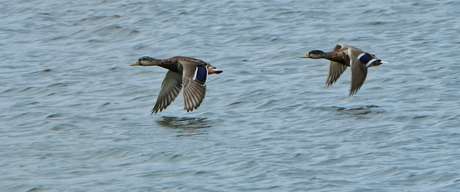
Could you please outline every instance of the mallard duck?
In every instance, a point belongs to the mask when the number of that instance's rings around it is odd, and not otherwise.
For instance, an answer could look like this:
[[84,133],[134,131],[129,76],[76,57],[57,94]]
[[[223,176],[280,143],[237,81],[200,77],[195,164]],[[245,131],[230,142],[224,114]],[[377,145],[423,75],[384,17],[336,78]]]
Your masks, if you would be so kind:
[[141,58],[134,64],[129,66],[158,66],[169,70],[162,84],[160,93],[151,114],[157,113],[165,109],[175,100],[183,86],[184,88],[184,109],[188,112],[198,108],[205,97],[206,91],[206,82],[208,74],[218,74],[224,72],[217,69],[207,62],[192,58],[179,56],[161,60],[146,56]]
[[346,69],[351,66],[351,87],[349,96],[356,94],[363,84],[366,78],[367,74],[367,68],[377,66],[387,62],[381,60],[376,58],[376,56],[365,52],[357,48],[350,46],[342,44],[338,44],[334,49],[334,51],[326,53],[320,50],[312,50],[306,55],[300,58],[321,59],[326,59],[331,61],[330,64],[328,76],[326,83],[329,86],[336,82]]

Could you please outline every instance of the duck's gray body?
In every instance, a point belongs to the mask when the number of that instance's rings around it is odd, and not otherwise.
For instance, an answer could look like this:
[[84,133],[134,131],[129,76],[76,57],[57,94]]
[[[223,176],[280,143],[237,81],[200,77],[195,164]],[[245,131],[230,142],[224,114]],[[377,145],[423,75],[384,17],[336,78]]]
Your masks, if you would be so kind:
[[343,73],[348,67],[351,67],[351,87],[349,96],[356,94],[363,84],[367,76],[367,70],[369,67],[378,66],[386,62],[380,61],[382,60],[376,58],[376,56],[365,52],[357,48],[350,46],[342,44],[338,44],[335,48],[333,52],[326,53],[319,50],[315,50],[311,51],[306,55],[300,58],[323,59],[331,60],[330,64],[328,76],[326,83],[329,86],[336,82]]
[[152,114],[160,112],[168,107],[177,97],[183,86],[184,88],[184,109],[188,112],[198,108],[205,97],[206,91],[206,82],[208,74],[221,73],[222,71],[218,70],[210,64],[197,59],[186,57],[177,56],[172,58],[159,60],[151,57],[141,57],[138,62],[130,66],[158,66],[169,70],[162,84],[160,92],[156,103],[152,111]]

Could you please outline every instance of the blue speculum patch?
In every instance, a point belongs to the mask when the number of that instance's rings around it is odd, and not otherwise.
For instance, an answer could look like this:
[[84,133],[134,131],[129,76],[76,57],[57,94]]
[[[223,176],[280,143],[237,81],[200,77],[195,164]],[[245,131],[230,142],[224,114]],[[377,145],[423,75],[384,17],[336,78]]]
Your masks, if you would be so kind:
[[370,55],[371,54],[365,53],[358,59],[363,63],[366,64],[372,59],[374,58]]
[[207,77],[207,69],[204,67],[197,67],[196,75],[195,79],[198,80],[205,82]]

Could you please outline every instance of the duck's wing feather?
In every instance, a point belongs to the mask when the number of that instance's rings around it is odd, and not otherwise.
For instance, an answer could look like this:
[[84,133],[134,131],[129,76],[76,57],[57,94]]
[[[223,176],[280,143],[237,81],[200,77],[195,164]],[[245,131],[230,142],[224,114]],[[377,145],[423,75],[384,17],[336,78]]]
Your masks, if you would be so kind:
[[159,112],[160,112],[168,107],[177,97],[179,93],[182,88],[182,74],[176,72],[168,71],[164,80],[161,87],[161,91],[160,92],[156,103],[152,111],[152,114]]
[[367,76],[367,71],[366,63],[363,63],[360,59],[361,56],[366,53],[361,50],[354,47],[348,46],[348,54],[350,59],[351,73],[351,85],[350,94],[349,96],[356,94],[363,84]]
[[335,48],[334,47],[334,52],[335,52],[343,48],[344,45],[342,44],[337,44]]
[[330,64],[328,76],[326,84],[329,86],[330,86],[338,80],[339,78],[344,72],[346,70],[348,66],[341,64],[337,62],[331,61]]
[[183,91],[184,99],[184,108],[187,112],[192,111],[200,106],[202,102],[205,97],[206,92],[206,88],[205,84],[207,79],[208,73],[207,68],[200,64],[194,61],[190,61],[184,60],[186,61],[180,61],[183,67],[183,79],[182,79],[184,87],[184,93]]

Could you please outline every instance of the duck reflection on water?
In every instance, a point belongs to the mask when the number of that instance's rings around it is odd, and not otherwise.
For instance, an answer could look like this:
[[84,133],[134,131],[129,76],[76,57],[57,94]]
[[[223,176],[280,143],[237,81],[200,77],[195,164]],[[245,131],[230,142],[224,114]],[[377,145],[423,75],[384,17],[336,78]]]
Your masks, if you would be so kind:
[[181,129],[187,131],[193,131],[198,129],[211,128],[212,121],[207,119],[207,118],[184,117],[180,117],[162,116],[162,120],[157,121],[158,124],[163,127],[175,129]]

